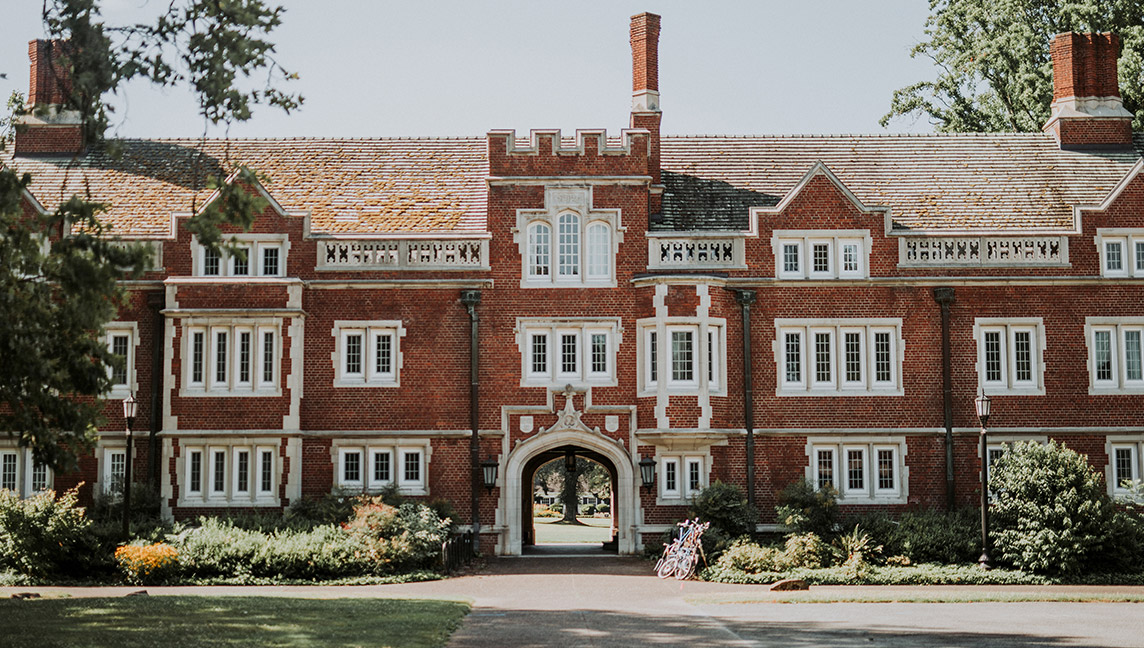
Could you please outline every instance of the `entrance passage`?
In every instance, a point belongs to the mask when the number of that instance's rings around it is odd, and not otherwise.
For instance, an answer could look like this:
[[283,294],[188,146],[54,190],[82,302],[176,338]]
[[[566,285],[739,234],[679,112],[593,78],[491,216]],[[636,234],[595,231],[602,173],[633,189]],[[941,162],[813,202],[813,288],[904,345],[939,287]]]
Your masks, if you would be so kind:
[[570,445],[552,449],[538,455],[526,464],[522,482],[532,486],[524,493],[529,500],[522,503],[522,527],[525,532],[522,550],[525,555],[585,555],[615,553],[617,548],[616,529],[613,514],[615,502],[615,470],[610,461],[598,453]]

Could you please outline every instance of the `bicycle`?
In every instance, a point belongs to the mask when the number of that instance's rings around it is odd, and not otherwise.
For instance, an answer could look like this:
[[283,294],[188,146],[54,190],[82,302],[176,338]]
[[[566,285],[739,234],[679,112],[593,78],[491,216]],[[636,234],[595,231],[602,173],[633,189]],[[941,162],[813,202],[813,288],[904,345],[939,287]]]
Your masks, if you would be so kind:
[[710,523],[700,523],[697,518],[679,523],[681,529],[680,536],[664,547],[664,552],[654,568],[658,577],[666,579],[673,576],[679,580],[686,580],[693,575],[702,551],[701,539],[702,535],[709,527]]

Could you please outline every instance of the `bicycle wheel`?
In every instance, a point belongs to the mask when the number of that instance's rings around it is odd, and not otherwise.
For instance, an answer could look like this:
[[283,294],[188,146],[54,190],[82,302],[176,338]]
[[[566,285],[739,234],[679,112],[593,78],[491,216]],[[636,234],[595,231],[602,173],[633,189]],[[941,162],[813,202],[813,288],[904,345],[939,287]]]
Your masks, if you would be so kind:
[[664,557],[661,561],[657,569],[657,575],[659,578],[664,579],[671,577],[676,571],[677,567],[677,558],[674,554]]
[[674,577],[678,580],[687,580],[693,575],[697,562],[697,555],[692,552],[687,555],[682,557],[676,561],[676,565]]

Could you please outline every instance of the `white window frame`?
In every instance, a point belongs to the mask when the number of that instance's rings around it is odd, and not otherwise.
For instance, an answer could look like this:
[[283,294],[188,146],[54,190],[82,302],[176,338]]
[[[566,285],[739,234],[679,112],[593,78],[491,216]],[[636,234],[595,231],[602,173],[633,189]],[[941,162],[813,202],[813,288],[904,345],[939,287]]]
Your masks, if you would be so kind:
[[[1045,367],[1044,356],[1046,345],[1045,329],[1042,318],[976,318],[974,325],[974,338],[977,344],[978,393],[1010,395],[1045,395],[1044,371]],[[1000,354],[1001,370],[1000,380],[987,380],[986,369],[986,350],[985,333],[998,333],[1001,344]],[[1031,375],[1029,380],[1019,380],[1017,372],[1016,339],[1018,333],[1029,333]]]
[[[1100,276],[1108,278],[1144,277],[1144,228],[1098,228],[1094,241],[1098,252],[1100,267]],[[1109,245],[1119,246],[1120,252],[1120,268],[1110,268]]]
[[[400,320],[336,320],[331,333],[336,341],[332,359],[334,370],[333,387],[380,387],[387,388],[400,387],[400,378],[403,361],[401,340],[407,332]],[[348,337],[359,334],[362,340],[361,357],[362,368],[360,372],[349,372],[347,366]],[[389,353],[390,362],[389,371],[378,371],[378,341],[387,336],[391,341]]]
[[100,486],[99,491],[104,497],[117,498],[122,497],[122,484],[116,484],[116,476],[114,472],[115,457],[122,455],[125,467],[127,461],[126,454],[126,443],[122,445],[103,446],[100,456]]
[[1114,435],[1106,438],[1106,452],[1108,459],[1105,476],[1109,495],[1119,499],[1130,499],[1135,493],[1116,480],[1116,449],[1129,449],[1131,453],[1131,480],[1138,486],[1144,477],[1144,434],[1136,434],[1134,435]]
[[[1088,350],[1089,394],[1144,394],[1144,317],[1085,317],[1085,337]],[[1112,377],[1108,379],[1101,379],[1098,374],[1096,337],[1098,333],[1108,334]],[[1139,336],[1140,340],[1139,356],[1129,357],[1127,340],[1130,333]],[[1129,372],[1130,365],[1139,366],[1141,371],[1141,378],[1130,377]]]
[[[282,345],[282,320],[278,318],[233,319],[229,318],[186,318],[181,321],[183,377],[180,396],[198,396],[255,397],[276,396],[281,395],[280,376]],[[241,381],[241,368],[240,339],[243,332],[251,334],[249,380]],[[202,380],[194,381],[194,342],[196,333],[203,336]],[[273,334],[274,342],[270,359],[273,369],[273,380],[265,380],[266,347],[264,343],[266,334]],[[225,375],[223,380],[219,380],[220,357],[218,343],[220,334],[225,335],[226,349],[221,359]]]
[[[402,436],[365,439],[357,438],[334,439],[331,450],[335,468],[334,485],[335,492],[376,492],[396,484],[399,493],[404,495],[421,496],[429,494],[429,479],[428,472],[431,460],[431,444],[428,438],[409,438]],[[354,481],[346,480],[344,471],[346,454],[358,453],[361,458],[361,479]],[[374,478],[374,457],[379,454],[387,454],[390,458],[390,479],[380,480]],[[419,480],[405,480],[405,460],[412,453],[419,453]]]
[[[612,386],[617,385],[616,354],[621,343],[622,331],[620,319],[577,318],[561,319],[533,318],[518,318],[516,324],[516,339],[521,358],[521,387],[537,386],[551,387],[571,384],[580,386],[587,385]],[[603,372],[593,372],[592,335],[605,335],[607,371]],[[565,373],[563,363],[563,336],[575,336],[577,347],[576,371]],[[533,336],[546,336],[546,371],[535,371]]]
[[[6,461],[12,465],[11,483],[12,487],[10,491],[22,498],[28,498],[42,492],[49,492],[54,490],[54,472],[49,466],[35,462],[31,449],[18,447],[14,445],[0,446],[0,490],[8,489],[6,483],[4,467]],[[45,473],[45,485],[41,488],[35,488],[35,469],[41,465]]]
[[[904,396],[902,377],[905,343],[901,333],[903,324],[902,318],[840,319],[809,319],[775,318],[776,337],[772,344],[777,374],[776,396]],[[859,335],[860,381],[848,380],[846,346],[847,333]],[[875,341],[880,333],[889,335],[890,347],[890,381],[878,380],[878,346]],[[829,335],[831,340],[830,357],[830,376],[828,380],[819,380],[817,335]],[[799,346],[797,359],[790,355],[788,336],[798,337]],[[792,360],[797,360],[799,372],[793,379],[788,373]]]
[[[869,230],[773,230],[771,242],[774,261],[776,279],[807,280],[864,279],[869,277],[869,260],[872,244],[872,237]],[[826,246],[826,261],[828,266],[825,271],[815,269],[815,245]],[[856,270],[845,270],[844,251],[846,246],[856,246]],[[797,251],[798,269],[786,269],[786,246],[793,246]]]
[[[672,394],[698,394],[704,391],[714,395],[726,395],[726,319],[718,318],[669,317],[661,320],[650,318],[637,321],[638,337],[638,353],[640,395],[647,395],[657,392],[661,387]],[[676,378],[674,370],[675,363],[673,333],[690,333],[692,345],[690,367],[691,379]],[[655,341],[655,354],[651,353],[653,336]],[[651,379],[653,364],[655,369],[655,380]]]
[[[269,439],[233,438],[185,438],[180,440],[180,467],[177,476],[180,485],[178,507],[273,507],[281,505],[278,495],[281,478],[282,459],[278,445]],[[245,452],[248,458],[246,490],[239,491],[239,455]],[[262,490],[264,470],[262,463],[263,453],[271,453],[270,490]],[[200,458],[200,481],[198,490],[192,490],[192,471],[193,457],[197,454]],[[223,486],[221,490],[216,488],[217,467],[216,455],[223,455],[225,464],[222,472]]]
[[[286,276],[286,263],[290,242],[287,234],[262,233],[234,235],[219,243],[219,273],[215,275],[205,275],[206,258],[209,248],[199,243],[197,236],[192,236],[191,248],[193,263],[192,274],[196,277],[208,277],[212,279],[228,279],[245,280],[265,278],[281,278]],[[231,244],[246,251],[247,274],[235,274],[235,261],[237,257],[227,246]],[[264,273],[264,262],[267,250],[277,250],[278,258],[278,268],[275,274]]]
[[[657,472],[657,505],[678,505],[685,504],[709,484],[711,459],[709,452],[698,451],[679,454],[656,454]],[[690,481],[690,466],[698,462],[700,479],[697,487],[692,487]],[[667,477],[669,464],[675,468],[675,487],[669,490]]]
[[[833,477],[830,482],[837,493],[840,504],[871,504],[878,505],[907,503],[909,469],[905,462],[907,445],[905,437],[848,436],[808,437],[805,449],[808,460],[805,476],[818,488],[820,476],[818,461],[819,450],[832,452],[832,467]],[[879,483],[878,460],[880,450],[893,452],[894,488],[881,488]],[[849,455],[850,451],[861,451],[863,459],[862,465],[863,483],[862,488],[849,488]]]
[[[521,262],[521,288],[575,287],[616,287],[616,258],[625,228],[621,225],[620,209],[597,209],[592,206],[592,187],[545,186],[545,208],[517,210],[517,222],[513,230],[514,240],[518,245]],[[574,215],[578,222],[575,231],[574,268],[567,272],[562,266],[560,217]],[[540,226],[547,228],[547,244],[538,241],[536,234]],[[539,253],[538,245],[545,245],[548,254]],[[598,227],[603,227],[606,234],[601,241]],[[547,264],[538,264],[537,260],[547,256]],[[606,261],[606,268],[601,272],[601,260]]]
[[[115,321],[105,325],[105,336],[108,352],[114,352],[113,339],[117,336],[127,336],[126,379],[125,384],[112,384],[106,398],[111,399],[123,399],[138,391],[136,360],[137,351],[140,341],[137,322],[129,322]],[[113,377],[113,372],[109,366],[108,371],[109,378]]]

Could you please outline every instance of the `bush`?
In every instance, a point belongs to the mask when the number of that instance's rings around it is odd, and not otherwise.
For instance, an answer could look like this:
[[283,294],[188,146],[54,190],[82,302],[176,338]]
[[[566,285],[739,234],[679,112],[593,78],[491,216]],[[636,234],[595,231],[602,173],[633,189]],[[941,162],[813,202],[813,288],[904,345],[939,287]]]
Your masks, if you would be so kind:
[[799,578],[813,585],[933,585],[952,584],[979,585],[1043,585],[1056,582],[1046,576],[1013,570],[1000,569],[982,570],[976,565],[947,565],[925,564],[906,567],[898,566],[873,566],[859,573],[845,566],[841,566],[819,569],[795,569],[772,572],[749,573],[717,564],[700,572],[700,579],[716,582],[747,584],[768,584],[787,578]]
[[831,548],[817,534],[811,533],[791,534],[787,538],[783,555],[783,564],[788,568],[794,567],[814,569],[829,566],[831,562]]
[[1085,457],[1054,441],[1044,445],[1034,442],[1018,443],[996,461],[990,476],[992,537],[996,557],[1023,570],[1052,574],[1076,574],[1107,544],[1112,526],[1112,504],[1106,493],[1103,478],[1090,467]]
[[597,513],[606,515],[610,513],[610,505],[606,503],[601,503],[597,505]]
[[550,510],[558,514],[562,515],[563,511],[563,503],[556,502],[549,506]]
[[766,572],[778,572],[786,569],[786,565],[781,551],[772,547],[763,547],[751,541],[744,539],[734,541],[721,555],[715,564],[720,568],[740,571],[749,574],[754,574]]
[[592,516],[596,513],[596,509],[594,505],[589,504],[587,505],[581,505],[579,508],[579,516]]
[[716,529],[727,537],[734,538],[744,535],[754,535],[758,517],[757,512],[748,505],[746,496],[738,487],[718,481],[703,489],[693,498],[690,507],[690,515],[711,524],[712,530]]
[[915,563],[942,563],[951,564],[976,562],[981,553],[980,538],[980,511],[976,509],[963,509],[952,513],[933,510],[923,510],[905,513],[899,518],[898,535],[894,542],[879,537],[888,554],[903,554]]
[[433,510],[424,504],[404,503],[398,508],[386,504],[379,498],[364,498],[355,509],[355,518],[345,525],[346,532],[361,544],[373,574],[386,574],[428,566],[439,558],[442,543],[448,537],[449,521],[441,520]]
[[0,569],[7,568],[28,576],[74,575],[84,573],[95,548],[94,537],[88,532],[92,522],[85,515],[84,509],[77,506],[77,487],[57,496],[49,491],[24,499],[8,490],[0,490]]
[[778,520],[795,533],[813,533],[824,538],[831,537],[837,532],[838,508],[836,500],[836,492],[829,484],[820,489],[808,480],[802,479],[787,486],[779,495],[779,504],[776,509]]
[[359,498],[342,493],[335,493],[316,498],[298,499],[286,510],[285,519],[314,525],[329,524],[341,524],[346,522],[352,517],[354,506]]
[[114,555],[117,563],[126,580],[133,584],[150,584],[164,582],[175,575],[178,569],[178,552],[173,546],[163,543],[147,545],[125,545],[117,548]]

